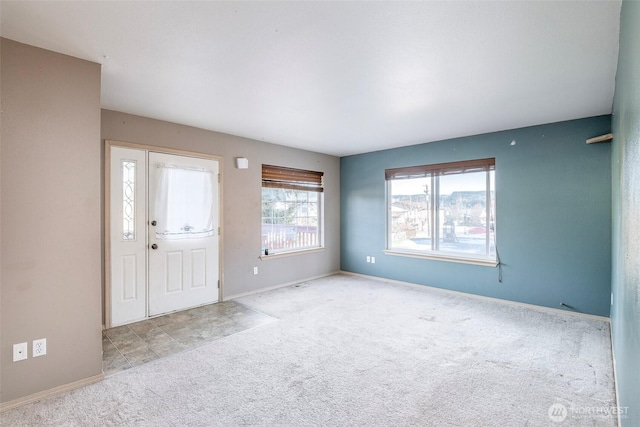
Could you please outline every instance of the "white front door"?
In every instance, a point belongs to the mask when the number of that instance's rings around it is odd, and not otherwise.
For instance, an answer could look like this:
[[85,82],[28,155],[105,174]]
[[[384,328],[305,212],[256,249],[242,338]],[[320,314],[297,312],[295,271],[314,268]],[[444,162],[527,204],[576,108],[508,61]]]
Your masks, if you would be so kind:
[[148,236],[149,248],[149,315],[151,316],[218,301],[218,257],[217,252],[219,235],[218,204],[218,162],[214,160],[149,152],[149,231]]
[[109,201],[110,205],[109,235],[110,241],[110,314],[109,327],[131,323],[148,317],[218,301],[219,288],[219,164],[217,160],[157,153],[139,149],[111,146],[110,151]]

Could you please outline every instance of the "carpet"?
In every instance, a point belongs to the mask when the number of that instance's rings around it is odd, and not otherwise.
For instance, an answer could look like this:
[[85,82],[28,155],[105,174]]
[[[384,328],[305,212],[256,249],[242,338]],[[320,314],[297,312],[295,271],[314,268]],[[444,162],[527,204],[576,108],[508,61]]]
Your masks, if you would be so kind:
[[35,402],[0,414],[1,425],[12,426],[492,426],[615,426],[617,419],[609,411],[616,406],[608,322],[602,320],[548,312],[421,287],[407,286],[347,275],[337,275],[241,298],[235,301],[280,320],[219,339],[207,345],[110,376],[101,382]]

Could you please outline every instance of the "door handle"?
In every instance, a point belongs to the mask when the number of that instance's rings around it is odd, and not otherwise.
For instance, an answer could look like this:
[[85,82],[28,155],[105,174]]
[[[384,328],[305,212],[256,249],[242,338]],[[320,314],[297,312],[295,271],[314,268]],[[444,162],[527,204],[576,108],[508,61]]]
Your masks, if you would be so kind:
[[151,245],[151,247],[154,251],[155,250],[158,248],[158,245],[154,243],[154,244]]

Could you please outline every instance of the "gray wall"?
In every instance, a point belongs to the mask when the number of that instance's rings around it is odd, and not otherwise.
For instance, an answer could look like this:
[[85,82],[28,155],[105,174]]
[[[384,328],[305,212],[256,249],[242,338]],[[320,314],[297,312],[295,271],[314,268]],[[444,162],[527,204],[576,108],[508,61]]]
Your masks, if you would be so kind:
[[640,2],[624,1],[621,10],[621,25],[620,46],[614,102],[613,129],[614,136],[612,158],[613,179],[612,186],[613,190],[612,287],[614,302],[611,313],[614,350],[616,360],[619,406],[628,408],[627,418],[622,418],[622,426],[640,426],[640,83],[638,79],[640,75]]
[[[231,296],[331,273],[339,270],[340,228],[340,183],[339,158],[224,134],[111,111],[102,110],[102,138],[223,156],[223,184],[224,298]],[[324,172],[325,188],[324,197],[325,233],[325,251],[262,261],[258,258],[261,253],[261,167],[263,163]],[[246,157],[249,161],[249,169],[240,170],[235,167],[235,157]],[[253,275],[253,266],[259,266],[259,275]]]
[[[0,227],[1,277],[1,355],[0,372],[1,402],[6,402],[44,390],[101,374],[100,207],[100,65],[1,39],[1,92],[2,106],[0,174],[1,223]],[[27,341],[29,358],[25,361],[12,362],[12,345]],[[47,355],[32,359],[31,342],[41,338],[47,338]]]
[[[431,143],[341,158],[342,235],[341,264],[343,270],[515,301],[556,308],[563,302],[581,312],[608,316],[610,311],[611,239],[611,165],[609,144],[585,144],[586,139],[610,132],[610,115],[593,118],[526,128]],[[385,255],[386,211],[384,169],[390,168],[484,158],[496,158],[497,245],[503,265],[503,283],[498,282],[498,268],[431,260]],[[376,256],[376,264],[366,263],[366,255]]]

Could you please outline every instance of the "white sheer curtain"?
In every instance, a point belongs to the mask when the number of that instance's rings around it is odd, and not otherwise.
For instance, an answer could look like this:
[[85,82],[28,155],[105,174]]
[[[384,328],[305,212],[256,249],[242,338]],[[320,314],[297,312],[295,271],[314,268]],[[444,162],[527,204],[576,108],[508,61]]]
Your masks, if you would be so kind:
[[155,206],[156,234],[157,239],[174,239],[197,238],[214,235],[214,187],[216,179],[215,173],[206,169],[190,168],[167,164],[158,164],[159,174]]

